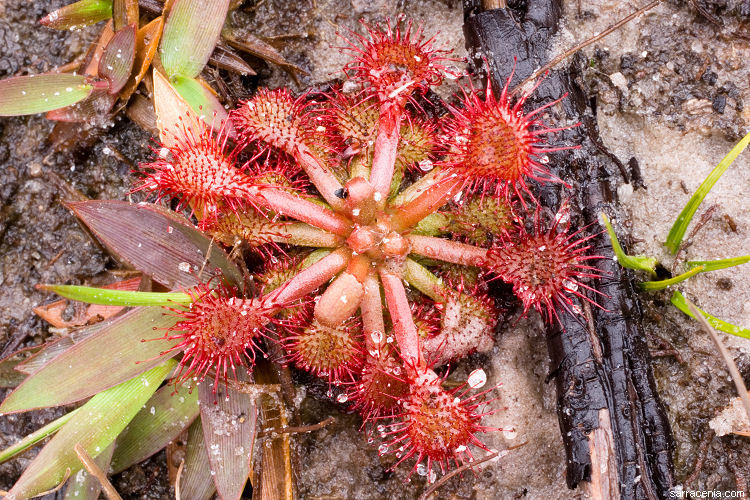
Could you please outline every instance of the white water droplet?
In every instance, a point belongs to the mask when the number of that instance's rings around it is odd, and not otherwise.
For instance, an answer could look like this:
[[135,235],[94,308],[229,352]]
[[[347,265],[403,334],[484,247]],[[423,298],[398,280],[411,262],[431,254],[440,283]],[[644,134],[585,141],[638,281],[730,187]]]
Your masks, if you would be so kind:
[[431,171],[434,167],[434,165],[432,161],[428,159],[424,159],[418,162],[418,166],[423,172],[427,172]]
[[187,262],[180,262],[178,265],[178,269],[183,272],[187,272],[186,273],[190,272],[190,264]]
[[564,280],[563,282],[563,286],[568,290],[572,292],[574,292],[578,290],[578,285],[576,282],[569,280]]
[[426,476],[427,474],[427,469],[425,465],[421,463],[417,465],[416,470],[417,474],[421,476]]
[[388,445],[386,444],[381,444],[378,449],[378,453],[381,455],[383,455],[387,453],[388,451]]
[[382,342],[383,338],[383,333],[379,331],[376,330],[372,332],[371,337],[372,340],[374,344],[379,344]]
[[348,396],[346,393],[342,393],[338,395],[336,399],[338,403],[346,403],[348,400]]
[[468,384],[471,388],[476,389],[483,387],[486,383],[487,379],[487,375],[483,369],[476,369],[469,374],[467,381]]
[[430,469],[428,473],[428,483],[430,484],[434,483],[437,477],[437,473],[432,469]]

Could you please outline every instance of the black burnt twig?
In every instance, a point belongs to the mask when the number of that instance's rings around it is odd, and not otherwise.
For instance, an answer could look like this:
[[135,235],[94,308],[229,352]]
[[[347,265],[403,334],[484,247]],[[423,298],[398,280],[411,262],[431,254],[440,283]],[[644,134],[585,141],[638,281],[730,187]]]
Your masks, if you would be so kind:
[[[550,378],[556,381],[559,419],[567,456],[567,482],[571,489],[583,482],[590,482],[590,492],[594,498],[665,498],[673,484],[672,443],[669,425],[655,388],[650,366],[650,357],[641,324],[641,310],[630,274],[609,257],[598,261],[597,267],[608,274],[595,285],[606,297],[596,298],[602,308],[590,308],[581,302],[586,322],[567,314],[560,314],[560,324],[548,327],[548,345],[551,362]],[[575,195],[563,191],[559,186],[547,185],[539,197],[543,205],[555,211],[568,196],[572,221],[581,227],[592,224],[596,227],[598,212],[616,212],[616,184],[620,172],[614,162],[597,147],[599,140],[596,122],[587,97],[576,82],[581,61],[575,58],[569,68],[545,77],[535,95],[545,103],[569,94],[563,101],[568,120],[582,122],[583,126],[563,133],[561,143],[582,145],[580,151],[555,153],[555,164],[564,166],[552,173],[576,185]],[[478,67],[486,57],[494,87],[502,87],[515,63],[515,80],[522,81],[548,62],[549,39],[556,31],[561,9],[559,0],[528,0],[523,10],[501,9],[482,12],[478,3],[465,2],[467,47],[474,50]],[[606,235],[600,234],[592,240],[595,254],[612,257],[613,253]]]

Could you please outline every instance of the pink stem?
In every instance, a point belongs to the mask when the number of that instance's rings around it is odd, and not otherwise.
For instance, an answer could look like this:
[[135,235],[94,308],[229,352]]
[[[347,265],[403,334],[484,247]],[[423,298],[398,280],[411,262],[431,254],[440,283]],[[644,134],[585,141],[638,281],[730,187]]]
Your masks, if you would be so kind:
[[334,234],[345,237],[351,233],[352,225],[347,218],[326,208],[282,190],[269,187],[265,187],[258,190],[258,203],[281,215],[288,216]]
[[411,245],[411,252],[423,256],[451,263],[468,266],[486,267],[488,263],[487,258],[487,249],[445,239],[427,236],[413,235],[405,236]]
[[345,248],[340,248],[299,273],[276,289],[263,297],[261,301],[269,301],[281,309],[294,301],[304,298],[345,268],[351,257],[351,251]]
[[411,310],[401,278],[380,267],[379,271],[385,294],[386,301],[393,326],[395,337],[400,350],[400,354],[405,366],[409,369],[419,373],[423,371],[426,365],[425,360],[422,354],[420,342],[416,327],[414,323]]
[[414,226],[431,213],[435,212],[459,192],[465,181],[458,177],[454,177],[449,173],[444,178],[436,182],[432,187],[421,194],[415,199],[396,209],[392,217],[391,222],[396,231],[404,231]]
[[331,207],[338,211],[344,211],[346,208],[344,199],[336,195],[342,188],[342,186],[332,173],[324,166],[316,155],[304,144],[301,144],[296,146],[292,154],[309,178],[312,183]]
[[390,102],[383,102],[380,107],[379,128],[374,148],[373,164],[370,175],[370,182],[379,195],[378,206],[382,208],[385,204],[390,191],[390,187],[394,172],[400,137],[400,130],[402,114],[402,108]]
[[[374,272],[370,272],[365,279],[364,284],[364,295],[360,307],[362,318],[365,341],[368,351],[373,350],[378,351],[378,349],[386,343],[385,334],[385,328],[380,290],[380,282],[377,276]],[[375,341],[379,339],[379,343]]]

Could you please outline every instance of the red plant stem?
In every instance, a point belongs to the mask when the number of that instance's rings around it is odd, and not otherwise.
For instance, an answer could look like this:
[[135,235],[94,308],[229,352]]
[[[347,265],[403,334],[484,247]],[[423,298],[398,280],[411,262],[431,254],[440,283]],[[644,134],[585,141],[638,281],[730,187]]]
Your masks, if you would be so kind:
[[260,189],[258,193],[259,203],[281,215],[288,216],[337,235],[345,237],[351,233],[352,225],[349,219],[326,208],[282,190],[268,187]]
[[[386,344],[385,333],[385,328],[380,290],[380,282],[374,271],[370,271],[366,277],[364,283],[364,295],[360,307],[362,317],[364,337],[365,342],[368,351],[375,350]],[[376,344],[373,335],[375,332],[375,338],[379,337],[381,341]]]
[[411,235],[405,236],[411,245],[411,252],[423,256],[465,266],[486,267],[488,263],[487,254],[487,249],[482,248],[462,243],[429,236]]
[[305,144],[297,144],[292,154],[295,159],[308,176],[312,183],[331,207],[338,211],[344,211],[346,208],[344,199],[338,197],[335,193],[343,188],[342,186],[332,173],[327,169],[313,152]]
[[374,146],[373,164],[369,179],[376,192],[380,194],[380,199],[376,200],[380,209],[384,207],[390,191],[390,187],[394,172],[398,146],[400,138],[400,128],[403,111],[401,107],[390,101],[382,102],[380,106],[379,131]]
[[395,230],[401,232],[413,227],[428,215],[435,212],[449,200],[459,192],[465,181],[457,176],[455,177],[450,174],[446,174],[446,176],[438,181],[429,189],[425,191],[413,200],[397,208],[392,216],[391,223]]
[[420,342],[416,327],[414,323],[410,306],[401,278],[381,267],[379,271],[390,316],[392,321],[395,338],[400,350],[400,355],[406,367],[411,370],[415,370],[413,376],[424,371],[426,367],[425,359],[422,354]]
[[345,268],[351,257],[351,251],[345,247],[336,250],[309,267],[305,269],[273,291],[263,297],[262,301],[267,301],[274,303],[277,307],[282,308],[295,301],[304,298]]

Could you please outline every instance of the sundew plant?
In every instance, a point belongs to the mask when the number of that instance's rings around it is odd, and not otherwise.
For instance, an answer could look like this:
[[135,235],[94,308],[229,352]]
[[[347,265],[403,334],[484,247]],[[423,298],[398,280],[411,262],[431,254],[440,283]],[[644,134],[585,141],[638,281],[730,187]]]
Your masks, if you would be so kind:
[[425,112],[425,95],[447,77],[456,78],[450,56],[410,23],[388,23],[342,37],[352,59],[343,69],[343,80],[325,92],[294,95],[287,89],[260,89],[224,118],[191,108],[179,91],[180,79],[152,70],[153,90],[161,141],[151,161],[140,165],[134,190],[182,209],[172,213],[156,204],[97,201],[71,203],[70,207],[103,243],[170,292],[144,292],[59,285],[45,286],[63,296],[95,303],[134,307],[121,315],[77,332],[71,340],[50,344],[20,365],[30,375],[0,406],[3,413],[88,401],[35,436],[56,435],[32,462],[6,498],[27,498],[53,487],[83,467],[73,450],[77,446],[115,472],[151,455],[189,427],[187,458],[180,482],[183,498],[202,498],[216,488],[222,498],[239,498],[250,469],[257,416],[254,369],[261,358],[312,373],[335,390],[337,402],[360,414],[381,455],[391,456],[392,468],[403,467],[431,480],[488,452],[481,434],[498,430],[483,421],[494,410],[484,371],[475,371],[464,384],[448,388],[446,366],[474,352],[491,350],[500,312],[487,284],[496,279],[508,284],[526,312],[535,309],[550,323],[563,314],[581,315],[573,296],[595,303],[591,280],[601,275],[591,264],[587,235],[570,226],[564,208],[550,221],[543,215],[533,191],[538,183],[563,182],[549,174],[549,153],[576,145],[554,145],[554,133],[571,125],[547,126],[542,117],[556,101],[530,111],[524,107],[528,94],[512,100],[507,86],[498,94],[468,85],[445,110]]

